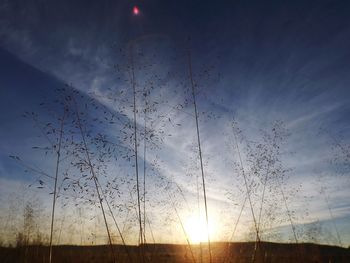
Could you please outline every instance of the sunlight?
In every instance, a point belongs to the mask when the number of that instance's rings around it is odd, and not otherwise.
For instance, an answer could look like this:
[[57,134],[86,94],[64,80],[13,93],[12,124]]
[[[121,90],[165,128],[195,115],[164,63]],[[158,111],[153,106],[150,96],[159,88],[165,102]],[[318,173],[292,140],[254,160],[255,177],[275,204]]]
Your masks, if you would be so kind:
[[[204,217],[198,218],[198,216],[192,216],[188,217],[184,224],[185,229],[189,239],[192,244],[197,244],[201,242],[207,242],[208,240],[208,234],[207,228],[206,221]],[[216,231],[216,225],[217,225],[210,217],[209,219],[209,233],[211,238],[213,237]]]

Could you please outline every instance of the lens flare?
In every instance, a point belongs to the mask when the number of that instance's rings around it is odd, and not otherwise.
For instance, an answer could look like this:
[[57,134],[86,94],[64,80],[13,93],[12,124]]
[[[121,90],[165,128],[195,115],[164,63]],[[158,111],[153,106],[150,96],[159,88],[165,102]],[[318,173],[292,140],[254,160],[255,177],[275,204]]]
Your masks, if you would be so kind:
[[139,15],[140,11],[138,7],[136,6],[134,6],[133,9],[133,14],[135,15]]

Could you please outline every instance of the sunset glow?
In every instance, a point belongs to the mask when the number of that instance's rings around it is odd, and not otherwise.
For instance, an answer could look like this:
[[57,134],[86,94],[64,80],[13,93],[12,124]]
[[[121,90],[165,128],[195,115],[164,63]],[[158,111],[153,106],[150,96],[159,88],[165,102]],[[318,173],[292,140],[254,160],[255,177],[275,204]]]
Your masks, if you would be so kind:
[[[184,225],[186,232],[191,243],[196,244],[202,242],[207,242],[208,240],[208,234],[206,222],[205,218],[199,218],[196,216],[191,216],[185,221]],[[209,224],[208,226],[210,237],[213,237],[216,231],[216,225],[215,221],[211,220],[209,220]]]
[[173,262],[185,263],[274,262],[292,263],[323,262],[350,263],[350,59],[350,1],[173,1],[74,1],[56,0],[48,1],[26,0],[24,5],[19,1],[3,0],[0,6],[0,262],[52,263],[109,262],[146,263]]

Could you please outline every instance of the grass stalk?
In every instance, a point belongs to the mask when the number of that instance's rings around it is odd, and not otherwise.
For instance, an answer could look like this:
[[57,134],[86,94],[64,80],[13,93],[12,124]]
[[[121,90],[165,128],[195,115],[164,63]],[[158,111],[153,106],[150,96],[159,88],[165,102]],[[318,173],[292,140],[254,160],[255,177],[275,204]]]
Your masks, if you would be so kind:
[[[258,242],[259,245],[260,243],[260,237],[257,225],[257,223],[256,219],[252,202],[250,193],[250,189],[248,185],[247,178],[244,168],[240,150],[236,133],[235,132],[233,128],[233,133],[234,137],[235,145],[239,159],[239,161],[243,177],[246,190],[251,212],[256,232],[256,238]],[[252,258],[252,262],[255,262],[256,253],[256,249],[255,248],[254,253]]]
[[179,214],[175,204],[170,195],[169,193],[169,200],[171,200],[171,203],[173,207],[180,224],[183,232],[189,249],[191,254],[191,256],[193,263],[196,263],[195,257],[193,252],[192,248],[188,235],[181,218]]
[[120,228],[117,222],[113,212],[109,203],[104,193],[103,192],[101,184],[98,181],[99,186],[101,190],[102,195],[105,201],[111,216],[114,222],[117,229],[118,233],[119,234],[122,241],[122,243],[126,253],[129,260],[129,262],[131,262],[133,261],[130,253],[127,247],[124,237]]
[[146,155],[147,151],[147,99],[146,101],[146,105],[144,115],[145,113],[144,120],[144,140],[143,167],[143,232],[144,236],[143,236],[145,244],[146,242],[146,171],[147,165],[146,161],[147,159]]
[[207,235],[208,244],[209,258],[209,262],[212,263],[212,257],[211,246],[209,228],[208,210],[207,203],[206,187],[205,180],[203,164],[202,155],[201,144],[199,128],[198,120],[198,116],[196,99],[195,90],[195,86],[193,78],[192,65],[191,51],[189,49],[188,56],[188,61],[189,73],[192,91],[192,95],[194,108],[197,137],[198,149],[200,162],[201,172],[203,190],[203,194],[205,210],[206,219]]
[[63,135],[64,123],[65,118],[67,110],[65,106],[63,115],[61,119],[60,128],[59,139],[57,147],[57,153],[56,151],[57,156],[56,161],[55,175],[54,184],[54,188],[52,206],[51,222],[50,229],[49,252],[49,263],[53,262],[52,261],[52,249],[53,231],[54,227],[55,211],[57,195],[57,184],[59,171],[61,152],[61,148]]
[[139,226],[139,245],[141,244],[142,263],[143,262],[145,262],[145,258],[143,246],[143,230],[141,213],[140,194],[139,178],[138,159],[138,155],[137,134],[137,120],[136,99],[136,89],[135,74],[133,57],[133,53],[132,44],[130,47],[130,51],[131,73],[131,78],[133,93],[133,113],[134,121],[133,119],[134,125],[134,141],[135,163],[136,182],[137,194],[137,199]]
[[87,161],[94,183],[98,197],[104,221],[110,245],[113,262],[116,262],[115,256],[114,249],[110,233],[103,204],[102,199],[98,185],[98,180],[92,164],[87,144],[86,142],[85,133],[83,129],[81,121],[77,104],[74,98],[73,97],[73,102],[74,102],[77,120],[78,127],[80,131],[82,137],[84,148],[84,150],[86,154]]

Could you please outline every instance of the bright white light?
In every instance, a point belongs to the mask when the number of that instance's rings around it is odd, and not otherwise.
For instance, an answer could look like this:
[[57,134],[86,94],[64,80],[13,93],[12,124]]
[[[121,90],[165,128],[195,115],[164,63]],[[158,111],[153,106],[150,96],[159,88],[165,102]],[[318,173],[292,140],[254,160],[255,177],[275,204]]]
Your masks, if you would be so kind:
[[[189,239],[192,244],[194,244],[202,242],[207,242],[208,240],[208,235],[207,226],[205,218],[198,218],[198,216],[191,216],[185,221],[184,226],[185,229]],[[209,224],[208,226],[210,237],[213,237],[215,233],[216,229],[216,225],[214,221],[209,219]]]

